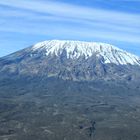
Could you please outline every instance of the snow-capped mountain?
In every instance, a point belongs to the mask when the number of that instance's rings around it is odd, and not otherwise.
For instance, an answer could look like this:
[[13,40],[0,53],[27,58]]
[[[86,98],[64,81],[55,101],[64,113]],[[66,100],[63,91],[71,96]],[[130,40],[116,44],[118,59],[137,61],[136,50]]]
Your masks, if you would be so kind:
[[46,41],[35,44],[32,49],[34,50],[32,51],[43,50],[44,50],[47,56],[48,55],[55,55],[57,56],[62,55],[62,54],[65,50],[66,56],[69,59],[76,59],[80,57],[80,56],[84,56],[86,60],[87,59],[92,56],[95,55],[98,57],[102,57],[103,63],[111,63],[119,65],[124,65],[129,64],[136,65],[140,65],[140,58],[134,55],[120,49],[114,46],[109,44],[92,42],[73,41],[67,41],[53,40],[49,41]]
[[63,79],[74,80],[93,80],[97,79],[112,80],[132,80],[139,77],[140,63],[140,58],[137,56],[129,53],[109,44],[92,42],[73,41],[57,40],[50,40],[48,41],[41,42],[17,52],[7,56],[0,59],[0,75],[5,76],[32,76],[51,77],[55,77]]

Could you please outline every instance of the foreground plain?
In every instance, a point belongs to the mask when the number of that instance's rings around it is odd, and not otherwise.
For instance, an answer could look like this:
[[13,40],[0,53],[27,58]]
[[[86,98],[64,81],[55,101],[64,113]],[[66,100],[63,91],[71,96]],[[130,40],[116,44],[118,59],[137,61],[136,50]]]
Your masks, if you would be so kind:
[[120,82],[120,83],[110,81],[106,82],[102,81],[86,82],[76,82],[57,79],[51,78],[43,79],[45,78],[29,78],[25,78],[9,79],[4,79],[0,80],[0,140],[140,140],[140,90],[139,83],[129,83],[125,84]]

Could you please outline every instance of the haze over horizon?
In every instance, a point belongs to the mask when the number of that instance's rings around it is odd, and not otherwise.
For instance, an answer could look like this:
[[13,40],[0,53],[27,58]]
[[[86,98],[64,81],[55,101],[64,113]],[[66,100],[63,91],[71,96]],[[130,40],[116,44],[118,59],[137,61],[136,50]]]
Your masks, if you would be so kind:
[[106,1],[102,0],[94,0],[94,2],[91,0],[86,1],[82,0],[71,1],[65,0],[42,0],[38,1],[32,0],[28,1],[28,0],[21,1],[15,0],[5,0],[0,2],[0,33],[1,31],[0,37],[1,47],[0,53],[0,57],[4,56],[11,53],[41,41],[54,39],[63,40],[74,40],[89,41],[102,42],[109,43],[116,46],[135,54],[140,56],[140,8],[140,0],[110,0]]

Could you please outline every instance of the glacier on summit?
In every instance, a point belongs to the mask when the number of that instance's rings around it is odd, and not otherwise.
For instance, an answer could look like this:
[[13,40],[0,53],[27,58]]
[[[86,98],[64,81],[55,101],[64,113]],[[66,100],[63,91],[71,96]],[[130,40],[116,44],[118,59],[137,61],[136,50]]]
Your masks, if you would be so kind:
[[46,55],[54,55],[58,56],[62,54],[64,50],[66,53],[66,55],[68,59],[76,59],[80,57],[80,56],[84,56],[85,58],[86,59],[94,55],[96,55],[96,57],[102,57],[103,59],[103,63],[107,64],[111,63],[119,65],[125,65],[129,64],[134,65],[140,65],[140,58],[137,56],[127,52],[112,45],[104,43],[92,42],[77,41],[63,40],[50,40],[48,41],[40,42],[34,45],[32,48],[33,51],[44,50]]

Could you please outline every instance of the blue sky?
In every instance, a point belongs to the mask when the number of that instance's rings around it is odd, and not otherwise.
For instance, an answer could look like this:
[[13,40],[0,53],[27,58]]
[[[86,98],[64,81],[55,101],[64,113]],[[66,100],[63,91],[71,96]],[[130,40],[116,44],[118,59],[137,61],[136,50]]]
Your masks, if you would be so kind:
[[109,43],[117,46],[128,51],[140,56],[140,0],[4,0],[0,2],[0,56],[3,56],[31,45],[41,41],[53,39],[65,39],[74,40],[93,41]]

